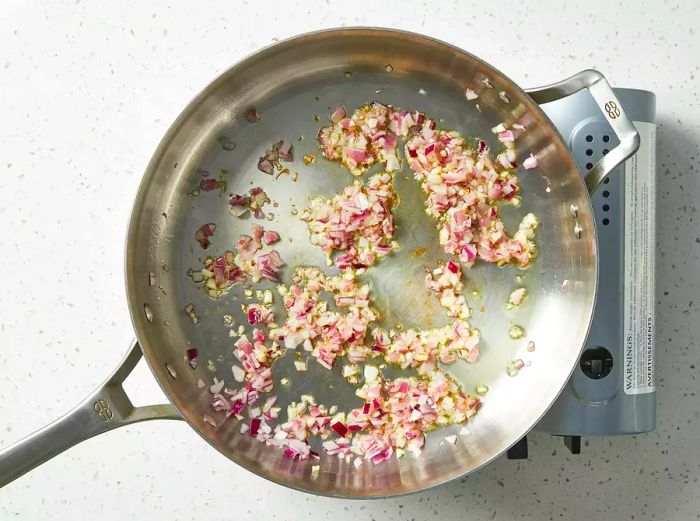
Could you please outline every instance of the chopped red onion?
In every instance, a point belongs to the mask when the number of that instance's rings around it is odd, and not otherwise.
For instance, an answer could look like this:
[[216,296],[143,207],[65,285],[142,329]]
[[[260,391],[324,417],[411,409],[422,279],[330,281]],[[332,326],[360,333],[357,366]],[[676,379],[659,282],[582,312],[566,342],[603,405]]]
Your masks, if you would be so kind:
[[230,213],[238,217],[242,215],[248,211],[251,199],[249,196],[236,194],[230,197],[229,201],[230,209]]
[[277,152],[280,159],[288,162],[293,161],[293,157],[292,144],[288,140],[284,139],[279,141],[275,146]]
[[252,124],[258,122],[260,118],[259,114],[255,108],[251,108],[245,112],[245,119],[250,123]]
[[241,410],[245,407],[245,402],[239,399],[240,400],[236,400],[231,403],[230,412],[235,415],[235,414],[239,414]]
[[241,367],[236,365],[232,365],[232,373],[235,381],[240,383],[244,381],[246,373]]
[[510,294],[507,305],[510,308],[519,306],[523,302],[527,295],[527,289],[522,287],[515,290]]
[[331,429],[337,433],[340,437],[344,437],[347,433],[348,429],[343,423],[339,422],[334,422],[336,423],[331,424]]
[[330,121],[333,123],[337,123],[341,121],[342,119],[346,117],[346,112],[345,108],[341,105],[339,105],[330,116]]
[[216,394],[220,393],[224,386],[224,381],[222,380],[218,380],[214,378],[215,383],[211,385],[209,390],[212,394]]
[[384,163],[386,170],[390,172],[398,170],[401,165],[396,153],[396,136],[406,136],[409,130],[415,125],[416,115],[405,111],[397,111],[376,101],[358,109],[348,118],[343,107],[338,107],[330,116],[332,125],[321,129],[317,136],[325,158],[339,161],[348,168],[353,175],[360,175],[369,167],[378,162]]
[[[465,322],[470,313],[462,289],[462,267],[455,261],[444,262],[426,274],[426,285],[456,320],[448,326],[426,330],[373,331],[367,336],[378,316],[371,306],[370,288],[357,280],[355,270],[364,269],[392,251],[391,203],[384,200],[392,198],[390,176],[387,189],[377,183],[369,190],[373,177],[366,187],[358,182],[330,201],[320,198],[304,212],[313,243],[321,246],[331,260],[333,253],[341,275],[326,276],[316,268],[297,268],[291,286],[279,289],[287,316],[283,325],[270,330],[270,340],[263,330],[254,330],[252,341],[241,335],[234,353],[240,361],[245,383],[239,395],[231,395],[230,412],[240,403],[248,405],[273,388],[271,363],[284,350],[277,341],[292,349],[301,344],[324,367],[331,368],[339,357],[347,357],[347,366],[360,364],[370,357],[383,357],[386,363],[417,369],[422,378],[385,379],[372,363],[357,394],[364,402],[361,407],[333,417],[311,397],[303,396],[299,405],[288,408],[288,420],[273,429],[264,422],[275,416],[267,401],[252,435],[266,443],[280,447],[286,457],[297,459],[318,458],[307,442],[310,436],[322,436],[325,454],[377,464],[403,452],[419,453],[425,442],[425,433],[439,426],[465,423],[479,408],[479,397],[465,395],[451,378],[438,368],[438,363],[449,364],[460,358],[473,363],[479,355],[479,333]],[[436,122],[420,114],[374,103],[356,110],[350,118],[340,106],[331,116],[331,126],[320,130],[318,138],[325,157],[341,162],[357,175],[378,162],[385,163],[388,171],[400,166],[395,150],[397,137],[409,136],[405,155],[427,195],[426,207],[430,215],[439,220],[439,240],[445,251],[469,266],[477,259],[500,264],[514,261],[525,268],[533,256],[532,236],[538,220],[528,213],[513,238],[506,235],[497,205],[518,199],[519,187],[516,172],[515,134],[501,125],[493,129],[507,148],[493,160],[483,140],[474,151],[459,134],[436,129]],[[274,237],[260,227],[236,246],[239,252],[233,262],[253,278],[279,280],[278,271],[283,262],[276,251],[264,251]],[[269,162],[272,171],[287,150],[279,143],[261,159]],[[264,308],[252,303],[246,310],[250,324],[265,323]],[[216,269],[229,266],[214,262],[211,271],[216,282]],[[329,294],[336,306],[329,309],[325,293]],[[326,439],[333,431],[339,438]]]
[[220,184],[218,180],[209,178],[207,179],[203,179],[200,183],[200,189],[207,192],[215,190],[219,188]]
[[506,143],[511,142],[513,142],[515,139],[513,132],[509,130],[504,130],[506,131],[499,132],[498,135],[498,139],[502,142]]
[[379,259],[392,251],[394,194],[390,174],[380,173],[371,177],[366,186],[357,183],[346,187],[343,192],[330,199],[319,197],[312,200],[310,207],[305,210],[302,218],[307,222],[312,243],[320,246],[326,254],[329,263],[332,262],[332,255],[337,250],[346,252],[336,258],[335,263],[341,270],[371,266]]
[[493,129],[507,148],[499,155],[495,164],[490,156],[485,142],[480,140],[476,150],[470,149],[463,138],[456,133],[439,130],[425,133],[425,127],[408,140],[405,147],[407,156],[412,156],[412,149],[417,155],[409,162],[428,197],[426,203],[428,214],[439,220],[439,241],[446,253],[459,256],[461,262],[470,267],[477,258],[501,265],[513,261],[521,267],[527,267],[534,256],[535,246],[532,239],[537,222],[531,218],[521,224],[520,230],[511,238],[505,232],[504,225],[499,215],[498,204],[503,201],[512,202],[518,201],[519,186],[514,170],[517,165],[513,133],[502,124]]
[[[282,329],[285,339],[285,344],[290,348],[294,348],[299,343],[303,341],[304,349],[311,352],[321,365],[330,369],[338,356],[348,355],[350,361],[363,361],[372,351],[363,341],[369,324],[376,319],[376,313],[370,306],[369,287],[359,285],[352,270],[347,270],[341,275],[328,278],[317,268],[301,268],[297,269],[293,278],[294,284],[286,291],[283,301],[288,316]],[[347,308],[347,312],[339,313],[329,309],[323,299],[322,291],[331,293],[336,297],[349,297],[356,301],[334,299],[339,307],[343,309]]]
[[260,323],[258,322],[261,322],[262,315],[261,317],[261,312],[259,308],[250,308],[248,312],[248,321],[250,325],[254,325]]
[[526,169],[533,169],[537,167],[538,163],[536,158],[533,154],[529,154],[531,155],[523,161],[523,167]]
[[274,171],[274,167],[271,161],[264,157],[261,157],[258,163],[257,168],[262,172],[269,175],[272,175]]
[[195,234],[195,238],[200,245],[203,249],[207,249],[210,244],[209,237],[213,236],[216,226],[214,223],[208,223],[203,225],[197,230]]
[[265,245],[270,245],[279,241],[280,237],[278,233],[273,231],[265,230],[263,235],[262,240]]

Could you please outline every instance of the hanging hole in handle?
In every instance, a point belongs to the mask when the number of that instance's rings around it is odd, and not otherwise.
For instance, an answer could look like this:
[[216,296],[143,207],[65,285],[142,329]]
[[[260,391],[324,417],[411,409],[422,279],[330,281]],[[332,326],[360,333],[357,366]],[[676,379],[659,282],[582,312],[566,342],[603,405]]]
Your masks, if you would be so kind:
[[130,373],[126,376],[121,384],[122,387],[132,405],[137,408],[155,405],[152,396],[156,396],[162,392],[157,380],[153,378],[147,363],[142,358]]

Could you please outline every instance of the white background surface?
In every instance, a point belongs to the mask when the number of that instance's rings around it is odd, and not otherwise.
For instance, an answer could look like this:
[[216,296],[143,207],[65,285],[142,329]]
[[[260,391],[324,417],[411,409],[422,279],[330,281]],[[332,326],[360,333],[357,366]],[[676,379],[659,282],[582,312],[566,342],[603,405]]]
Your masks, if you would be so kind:
[[[700,188],[697,167],[700,137],[698,8],[697,3],[641,2],[517,2],[511,9],[502,2],[352,1],[334,7],[332,2],[148,2],[28,1],[3,0],[0,4],[0,350],[0,446],[5,446],[52,420],[83,398],[117,364],[132,336],[123,287],[123,239],[131,203],[147,160],[171,122],[197,91],[239,58],[278,38],[330,26],[370,24],[414,30],[449,41],[489,61],[525,87],[550,83],[589,66],[599,68],[614,84],[657,91],[658,132],[658,430],[646,436],[587,440],[580,457],[571,457],[559,440],[533,434],[530,460],[516,463],[501,459],[476,475],[431,491],[397,499],[368,502],[317,498],[280,488],[237,467],[207,445],[183,422],[152,422],[114,431],[76,447],[0,491],[0,519],[42,520],[47,519],[317,519],[349,520],[502,519],[691,519],[700,512],[697,383],[700,270],[696,201]],[[160,401],[161,393],[143,364],[130,381],[131,394],[143,403]]]

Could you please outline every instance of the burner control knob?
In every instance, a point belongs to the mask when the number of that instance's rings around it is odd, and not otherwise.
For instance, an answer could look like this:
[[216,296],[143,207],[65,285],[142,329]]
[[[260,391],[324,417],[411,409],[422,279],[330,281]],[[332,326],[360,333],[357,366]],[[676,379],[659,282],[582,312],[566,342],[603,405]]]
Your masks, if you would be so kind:
[[613,367],[613,358],[611,353],[605,347],[590,347],[584,351],[580,361],[580,367],[583,373],[589,378],[596,380],[606,377],[611,371]]

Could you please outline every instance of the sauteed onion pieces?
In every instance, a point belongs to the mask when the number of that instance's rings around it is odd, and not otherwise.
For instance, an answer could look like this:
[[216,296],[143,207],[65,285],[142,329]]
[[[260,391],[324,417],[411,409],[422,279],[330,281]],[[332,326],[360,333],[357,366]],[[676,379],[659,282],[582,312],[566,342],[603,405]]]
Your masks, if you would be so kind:
[[[317,136],[324,158],[341,163],[357,178],[374,166],[382,169],[364,182],[358,179],[333,197],[314,197],[301,216],[309,231],[311,243],[321,248],[338,274],[328,275],[318,267],[300,266],[294,270],[290,285],[277,285],[285,317],[276,317],[270,289],[260,301],[242,306],[251,334],[241,326],[230,334],[237,337],[233,352],[238,361],[231,372],[240,389],[228,389],[217,379],[211,387],[213,409],[243,420],[246,409],[250,422],[241,423],[240,432],[281,449],[287,458],[318,459],[321,451],[361,465],[365,461],[379,463],[408,451],[417,455],[425,444],[425,434],[435,428],[464,423],[476,413],[488,388],[482,384],[475,395],[467,394],[440,366],[460,360],[475,364],[479,356],[480,332],[470,326],[471,309],[463,292],[463,270],[479,260],[502,265],[511,263],[526,269],[535,257],[534,235],[538,222],[534,214],[525,214],[513,236],[507,234],[500,213],[500,204],[521,205],[516,144],[517,133],[501,124],[492,129],[502,149],[495,157],[484,140],[470,140],[453,131],[438,128],[437,122],[424,114],[374,102],[349,113],[340,105],[330,115],[330,125],[321,129]],[[453,322],[442,327],[384,329],[376,326],[381,314],[374,308],[371,287],[362,281],[363,273],[397,249],[393,210],[398,201],[392,178],[405,161],[425,194],[425,212],[436,221],[439,243],[451,259],[426,268],[425,288],[435,296]],[[251,235],[243,235],[232,251],[206,259],[198,277],[210,297],[217,298],[245,280],[280,282],[279,272],[284,263],[272,245],[282,240],[278,233],[254,224]],[[296,350],[296,371],[309,371],[307,356],[314,358],[326,371],[343,362],[342,376],[355,387],[360,404],[348,410],[317,403],[313,396],[303,395],[286,409],[286,420],[282,422],[276,396],[269,396],[261,407],[259,398],[274,391],[273,362],[288,350]],[[261,218],[263,205],[271,201],[259,186],[247,194],[230,196],[230,212],[238,217],[248,211]],[[293,161],[291,142],[282,139],[261,157],[257,168],[270,175],[278,161]],[[205,249],[217,225],[210,223],[197,230],[197,239]],[[520,287],[509,298],[508,307],[520,306],[528,294]],[[387,366],[414,371],[410,377],[388,377]],[[537,158],[532,154],[522,163],[525,169],[537,168]],[[322,440],[318,451],[311,447],[314,436]],[[457,444],[458,434],[445,437],[449,444]],[[475,99],[475,93],[467,88],[466,99]]]

